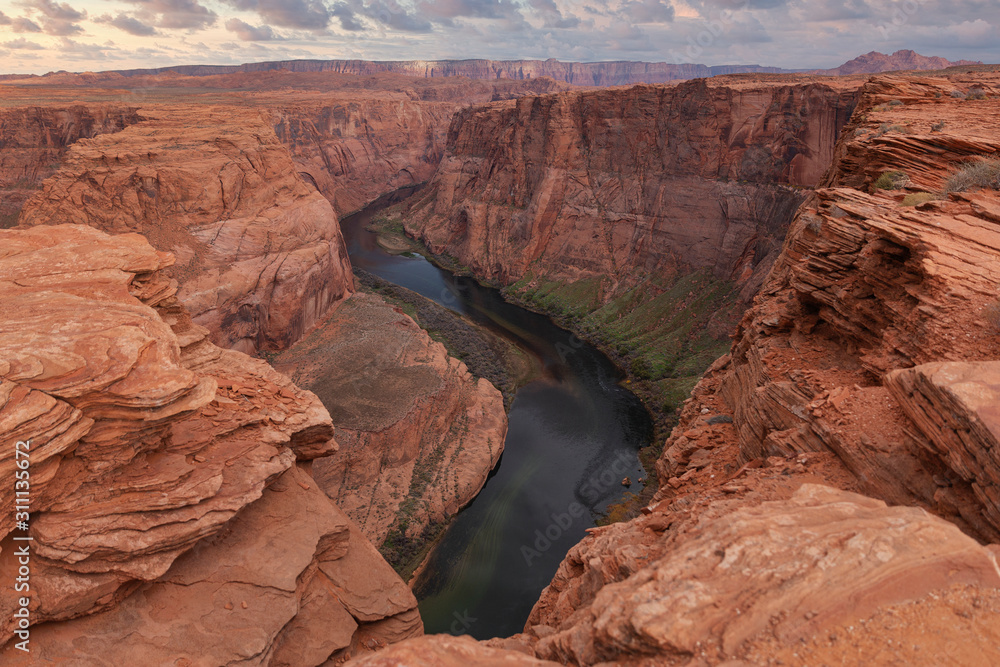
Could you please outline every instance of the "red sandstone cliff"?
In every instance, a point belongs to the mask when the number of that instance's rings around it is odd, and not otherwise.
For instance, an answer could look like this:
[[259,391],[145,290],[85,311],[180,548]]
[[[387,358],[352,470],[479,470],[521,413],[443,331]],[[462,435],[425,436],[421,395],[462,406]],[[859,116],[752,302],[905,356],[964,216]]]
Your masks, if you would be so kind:
[[[422,631],[412,595],[349,519],[326,498],[308,473],[309,461],[336,451],[330,417],[314,394],[302,391],[264,362],[214,346],[177,299],[177,283],[163,275],[174,259],[133,234],[111,237],[86,225],[60,225],[0,231],[0,468],[14,480],[16,441],[30,441],[31,654],[25,654],[7,643],[2,654],[6,664],[35,664],[39,661],[156,665],[182,656],[212,664],[315,665]],[[24,534],[13,522],[13,485],[0,489],[2,507],[0,573],[12,582],[18,566],[10,533]],[[3,596],[3,641],[11,639],[15,597]]]
[[857,74],[871,74],[895,71],[914,71],[941,70],[951,67],[963,65],[981,65],[981,62],[968,60],[950,61],[944,58],[923,56],[911,50],[899,50],[891,54],[885,54],[875,51],[869,52],[847,62],[836,68],[821,70],[816,70],[809,73],[836,76],[843,76]]
[[[997,153],[995,107],[987,101],[952,99],[951,89],[997,91],[997,75],[952,75],[948,78],[877,77],[863,89],[856,116],[843,135],[825,187],[800,208],[774,270],[739,328],[731,353],[714,364],[691,396],[657,466],[661,483],[657,498],[636,520],[594,530],[569,554],[532,613],[524,634],[504,644],[558,661],[681,664],[739,659],[754,664],[779,659],[786,664],[880,662],[889,657],[911,663],[994,664],[999,658],[1000,572],[996,546],[982,547],[970,535],[989,543],[1000,537],[997,513],[1000,433],[997,370],[1000,340],[986,318],[996,304],[1000,262],[1000,196],[992,189],[941,194],[945,179],[968,158]],[[913,174],[907,191],[868,190],[886,169]],[[859,491],[894,504],[918,506],[894,507],[845,491]],[[919,191],[937,196],[929,199],[903,200]]]
[[280,144],[263,113],[254,109],[192,105],[161,105],[147,109],[147,119],[113,135],[75,143],[61,168],[24,207],[20,220],[23,226],[75,222],[117,233],[131,231],[145,233],[157,248],[173,252],[179,260],[171,270],[181,283],[180,298],[197,322],[209,328],[216,343],[247,352],[283,348],[296,340],[330,308],[353,291],[353,277],[335,213],[319,192],[299,175],[286,149]]
[[822,85],[766,85],[741,89],[699,81],[668,88],[647,86],[531,97],[469,109],[457,114],[449,134],[448,149],[435,176],[412,210],[406,226],[435,252],[448,252],[480,276],[507,285],[527,275],[565,281],[598,276],[607,278],[606,294],[654,275],[665,278],[705,268],[721,279],[760,280],[770,267],[801,194],[779,184],[815,186],[831,160],[837,136],[853,107],[853,96]]
[[275,367],[289,374],[296,383],[315,392],[329,409],[337,427],[339,451],[315,460],[312,470],[322,489],[354,520],[373,543],[381,546],[389,535],[402,560],[404,542],[421,543],[425,529],[442,526],[478,493],[503,452],[507,423],[502,394],[486,380],[473,377],[462,362],[449,356],[443,345],[432,340],[409,316],[372,294],[355,294],[308,336],[275,359]]
[[101,104],[64,106],[25,106],[0,109],[0,228],[12,226],[25,202],[41,184],[43,180],[55,173],[70,145],[83,138],[90,138],[101,134],[118,132],[141,119],[135,108],[121,105]]

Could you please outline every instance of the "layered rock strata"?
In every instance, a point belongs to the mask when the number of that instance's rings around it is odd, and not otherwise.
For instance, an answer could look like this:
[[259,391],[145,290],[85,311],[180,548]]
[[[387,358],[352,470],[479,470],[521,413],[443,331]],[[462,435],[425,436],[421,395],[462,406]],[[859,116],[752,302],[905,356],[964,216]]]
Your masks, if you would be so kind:
[[853,107],[853,96],[822,85],[760,86],[745,90],[697,81],[670,88],[649,86],[529,97],[465,110],[455,116],[443,161],[406,226],[436,253],[450,253],[479,276],[507,285],[529,275],[563,281],[597,277],[607,278],[609,294],[646,276],[666,277],[705,268],[721,279],[760,280],[772,263],[801,194],[773,184],[816,185],[832,158],[834,144]]
[[118,133],[74,144],[63,166],[24,207],[19,224],[27,226],[68,222],[87,224],[112,233],[143,232],[157,248],[172,252],[178,260],[170,272],[182,282],[179,296],[197,323],[207,327],[216,343],[246,352],[284,348],[296,340],[334,305],[353,291],[353,278],[336,216],[328,201],[299,175],[288,153],[274,135],[266,114],[256,110],[179,105],[156,107],[144,121]]
[[25,202],[40,187],[43,180],[55,173],[62,161],[68,147],[80,139],[119,131],[139,121],[140,117],[135,108],[117,104],[100,104],[86,105],[78,104],[62,106],[20,106],[0,110],[0,227],[12,227]]
[[275,360],[276,367],[289,373],[297,383],[316,392],[329,410],[337,426],[338,452],[315,460],[312,471],[323,488],[375,544],[382,544],[391,533],[393,543],[419,539],[426,529],[442,524],[476,496],[503,451],[507,423],[502,394],[485,379],[473,377],[462,362],[449,356],[442,343],[434,342],[408,315],[372,294],[356,293],[311,334]]
[[[310,460],[337,451],[329,415],[315,395],[301,390],[264,362],[215,346],[178,301],[178,284],[164,274],[174,260],[134,233],[112,237],[83,224],[0,231],[0,430],[3,445],[0,472],[14,480],[16,440],[30,442],[30,600],[32,655],[12,648],[15,598],[3,597],[4,661],[32,664],[39,651],[46,659],[159,664],[169,657],[187,656],[204,664],[322,664],[327,658],[421,633],[414,597],[347,517],[328,500],[305,470]],[[0,490],[3,512],[0,574],[14,582],[18,566],[10,536],[25,532],[14,524],[12,484]]]

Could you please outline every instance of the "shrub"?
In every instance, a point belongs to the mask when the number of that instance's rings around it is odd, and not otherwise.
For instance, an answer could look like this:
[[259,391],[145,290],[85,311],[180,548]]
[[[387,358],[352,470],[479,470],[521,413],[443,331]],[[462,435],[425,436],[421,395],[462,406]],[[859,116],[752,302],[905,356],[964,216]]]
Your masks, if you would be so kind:
[[908,134],[909,130],[906,126],[895,124],[882,123],[874,134],[877,138],[889,132],[897,132],[903,134]]
[[1000,159],[984,159],[967,163],[946,180],[945,192],[958,192],[975,189],[1000,189]]
[[932,132],[939,132],[943,130],[946,124],[945,121],[940,121],[940,122],[932,124],[931,128]]
[[953,90],[951,93],[951,97],[954,98],[959,99],[963,99],[965,98],[965,94],[961,91],[957,90]]
[[986,92],[982,89],[971,89],[965,99],[968,100],[983,100],[987,99]]
[[903,106],[904,103],[901,100],[895,99],[888,102],[888,106],[890,107],[894,107]]
[[900,205],[904,207],[918,206],[919,205],[936,199],[936,195],[926,192],[919,192],[906,195],[901,202]]
[[903,171],[889,171],[881,174],[874,184],[874,189],[891,190],[897,190],[903,188],[909,182],[909,178]]

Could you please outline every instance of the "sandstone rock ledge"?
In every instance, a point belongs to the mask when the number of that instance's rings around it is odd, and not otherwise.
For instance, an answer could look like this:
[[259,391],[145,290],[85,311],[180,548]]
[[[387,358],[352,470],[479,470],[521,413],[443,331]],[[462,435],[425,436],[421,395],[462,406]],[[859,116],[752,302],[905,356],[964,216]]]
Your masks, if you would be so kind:
[[337,429],[340,451],[314,461],[313,472],[326,493],[355,520],[373,543],[380,545],[393,530],[400,537],[418,538],[426,526],[446,521],[478,493],[502,453],[508,426],[501,393],[485,379],[472,377],[462,362],[449,356],[443,344],[435,342],[405,313],[373,294],[359,293],[351,297],[319,327],[275,361],[276,368],[288,373],[296,382],[314,391],[329,409]]
[[[264,362],[212,345],[177,300],[177,284],[162,273],[174,260],[134,233],[113,237],[86,226],[60,225],[0,232],[0,473],[13,480],[15,441],[31,439],[31,575],[32,653],[27,657],[8,643],[1,656],[5,664],[36,664],[35,658],[91,664],[160,664],[186,655],[192,665],[256,664],[309,665],[422,632],[412,594],[345,515],[327,499],[307,472],[309,460],[337,450],[329,415],[315,395],[299,389]],[[17,565],[12,553],[13,485],[0,489],[2,507],[0,577],[13,582]],[[14,598],[5,595],[0,602],[2,641],[10,640]]]
[[196,322],[208,328],[216,344],[246,352],[281,349],[295,341],[333,306],[353,291],[353,277],[336,215],[328,201],[300,176],[287,150],[278,141],[265,113],[253,109],[215,108],[198,105],[163,105],[144,110],[144,120],[118,132],[75,143],[61,168],[25,206],[18,223],[25,226],[71,222],[90,225],[110,233],[137,232],[144,234],[155,248],[173,253],[178,259],[170,274],[181,281],[179,297]]

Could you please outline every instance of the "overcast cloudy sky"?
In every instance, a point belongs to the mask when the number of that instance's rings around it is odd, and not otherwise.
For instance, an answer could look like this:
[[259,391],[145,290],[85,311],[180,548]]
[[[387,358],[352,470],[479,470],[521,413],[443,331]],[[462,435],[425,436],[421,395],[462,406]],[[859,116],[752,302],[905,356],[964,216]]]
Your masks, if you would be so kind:
[[0,72],[42,73],[61,69],[83,71],[204,63],[229,64],[266,60],[313,58],[333,59],[554,58],[566,60],[641,60],[714,64],[753,63],[794,68],[834,67],[864,52],[912,49],[926,55],[1000,63],[1000,0],[770,0],[68,0],[0,0]]

